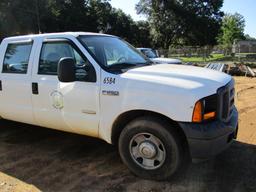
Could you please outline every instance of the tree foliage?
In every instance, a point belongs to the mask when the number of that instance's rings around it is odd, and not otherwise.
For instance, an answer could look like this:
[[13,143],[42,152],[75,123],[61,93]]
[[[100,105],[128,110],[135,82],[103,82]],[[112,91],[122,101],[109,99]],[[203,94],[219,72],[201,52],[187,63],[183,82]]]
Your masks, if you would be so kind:
[[171,45],[175,45],[179,44],[184,45],[212,45],[216,44],[216,37],[219,32],[220,26],[221,18],[223,14],[220,10],[223,4],[223,0],[167,0],[140,0],[136,7],[138,13],[143,14],[147,16],[150,23],[151,33],[153,38],[153,42],[158,46],[161,46],[166,49]]
[[0,39],[6,36],[33,33],[37,33],[69,31],[79,31],[102,32],[119,36],[127,40],[135,45],[146,46],[150,46],[149,27],[148,22],[135,22],[130,16],[125,14],[122,10],[113,8],[112,7],[108,0],[14,0],[0,0]]
[[246,34],[245,37],[246,40],[251,40],[255,41],[256,39],[256,38],[252,37],[248,34]]
[[[136,7],[138,13],[147,15],[148,20],[136,22],[129,15],[125,14],[122,10],[113,8],[110,3],[110,0],[0,0],[0,39],[6,36],[34,33],[56,32],[69,31],[78,31],[101,32],[120,36],[134,45],[140,47],[151,47],[168,49],[172,45],[197,45],[201,46],[206,45],[215,45],[217,41],[224,46],[230,46],[231,42],[235,39],[243,37],[244,19],[238,15],[226,15],[222,21],[223,14],[220,10],[224,0],[140,0]],[[221,30],[221,35],[217,36]]]
[[223,18],[221,27],[221,31],[218,37],[218,41],[221,46],[228,51],[230,51],[234,40],[238,40],[245,39],[244,34],[245,21],[243,16],[237,13],[233,14],[226,14]]

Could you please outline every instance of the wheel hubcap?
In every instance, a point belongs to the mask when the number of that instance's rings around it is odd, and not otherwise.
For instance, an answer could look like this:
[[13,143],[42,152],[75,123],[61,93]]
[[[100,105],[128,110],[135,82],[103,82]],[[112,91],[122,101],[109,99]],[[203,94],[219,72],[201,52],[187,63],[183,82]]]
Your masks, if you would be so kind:
[[149,142],[142,142],[144,143],[140,144],[139,148],[140,154],[146,158],[153,158],[156,154],[157,151],[156,150],[155,146]]
[[166,157],[166,151],[164,146],[160,139],[153,135],[154,134],[146,133],[141,133],[137,134],[131,139],[129,148],[130,152],[132,158],[135,162],[137,164],[141,167],[148,170],[151,170],[159,168],[164,162]]

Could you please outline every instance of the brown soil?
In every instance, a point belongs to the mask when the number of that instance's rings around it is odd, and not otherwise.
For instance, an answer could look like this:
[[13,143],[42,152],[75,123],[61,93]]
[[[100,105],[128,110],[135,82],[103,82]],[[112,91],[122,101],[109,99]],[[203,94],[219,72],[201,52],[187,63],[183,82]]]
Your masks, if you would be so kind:
[[154,192],[162,191],[183,192],[204,192],[208,191],[213,192],[225,192],[256,191],[256,83],[256,79],[240,77],[234,79],[236,79],[238,95],[236,101],[240,114],[240,128],[237,141],[226,151],[215,158],[209,161],[197,164],[192,164],[186,173],[175,178],[170,181],[160,182],[143,180],[133,175],[122,163],[120,159],[116,148],[99,140],[82,136],[37,127],[8,121],[0,121],[0,192],[24,192],[51,191],[55,192],[76,191],[132,191],[145,192],[149,191]]

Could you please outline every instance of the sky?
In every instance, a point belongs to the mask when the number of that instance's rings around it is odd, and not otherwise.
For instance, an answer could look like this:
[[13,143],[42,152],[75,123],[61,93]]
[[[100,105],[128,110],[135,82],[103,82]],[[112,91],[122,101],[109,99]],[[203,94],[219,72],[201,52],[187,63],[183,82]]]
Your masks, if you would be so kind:
[[[222,10],[226,13],[235,13],[235,12],[239,13],[244,16],[246,22],[245,33],[246,34],[248,34],[253,37],[256,38],[256,0],[224,0],[224,6],[223,4]],[[137,21],[145,19],[144,17],[136,14],[135,6],[138,2],[140,0],[111,0],[110,3],[111,3],[113,7],[122,9],[124,12],[132,16],[133,19]]]

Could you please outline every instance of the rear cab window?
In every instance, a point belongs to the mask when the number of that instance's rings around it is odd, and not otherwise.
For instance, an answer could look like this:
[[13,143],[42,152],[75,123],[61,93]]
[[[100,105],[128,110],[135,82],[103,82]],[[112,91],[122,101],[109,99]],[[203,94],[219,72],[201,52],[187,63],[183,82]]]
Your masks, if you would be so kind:
[[10,43],[8,44],[4,57],[2,72],[3,73],[9,73],[26,74],[27,72],[29,60],[33,44],[32,40],[31,42]]

